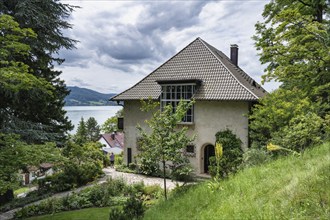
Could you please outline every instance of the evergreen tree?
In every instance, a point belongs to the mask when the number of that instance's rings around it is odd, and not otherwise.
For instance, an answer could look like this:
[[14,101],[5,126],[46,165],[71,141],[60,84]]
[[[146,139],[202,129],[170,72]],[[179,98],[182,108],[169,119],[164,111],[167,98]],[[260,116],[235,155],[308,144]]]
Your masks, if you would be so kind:
[[96,141],[100,138],[100,127],[97,122],[95,118],[94,117],[90,117],[86,122],[86,129],[87,137],[87,141],[95,142]]
[[86,125],[83,117],[82,117],[78,125],[77,131],[75,135],[74,134],[74,139],[76,143],[81,144],[85,143],[86,141],[87,143],[87,134]]
[[[27,65],[31,74],[42,81],[46,81],[50,84],[52,93],[36,93],[34,89],[28,90],[18,90],[15,95],[15,105],[10,108],[10,113],[4,116],[2,114],[2,120],[10,118],[8,122],[17,122],[13,125],[6,123],[0,123],[0,129],[4,132],[12,132],[21,134],[22,138],[30,142],[40,142],[52,140],[59,141],[64,138],[66,131],[72,129],[72,125],[66,116],[63,109],[65,96],[69,94],[63,81],[58,77],[62,72],[54,70],[54,63],[61,64],[64,60],[56,56],[60,49],[73,49],[75,41],[64,36],[62,31],[71,27],[67,20],[74,8],[72,5],[64,4],[57,0],[2,0],[0,3],[0,14],[7,14],[13,16],[21,28],[31,28],[36,34],[36,38],[25,38],[23,43],[30,46],[29,54],[18,54],[11,56],[12,61],[23,63]],[[4,100],[6,103],[11,101]]]

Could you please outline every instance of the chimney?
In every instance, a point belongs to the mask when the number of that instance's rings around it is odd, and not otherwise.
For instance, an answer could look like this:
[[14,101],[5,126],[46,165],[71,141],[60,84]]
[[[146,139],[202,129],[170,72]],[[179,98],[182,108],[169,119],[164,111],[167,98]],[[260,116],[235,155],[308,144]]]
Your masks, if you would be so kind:
[[111,135],[111,139],[114,140],[115,140],[115,132],[112,132]]
[[230,58],[232,62],[235,66],[238,66],[238,45],[236,44],[231,44],[230,47]]

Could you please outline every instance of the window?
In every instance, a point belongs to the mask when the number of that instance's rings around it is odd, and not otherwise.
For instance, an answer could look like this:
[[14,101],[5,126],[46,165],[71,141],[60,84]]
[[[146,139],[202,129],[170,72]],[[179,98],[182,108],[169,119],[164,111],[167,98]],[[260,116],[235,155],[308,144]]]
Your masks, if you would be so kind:
[[[196,89],[196,85],[194,84],[179,84],[177,85],[162,85],[161,104],[161,110],[163,110],[166,105],[172,105],[173,109],[173,113],[175,110],[181,100],[190,101],[194,94]],[[191,123],[194,121],[194,110],[193,105],[187,112],[182,121],[182,122]]]
[[195,145],[187,145],[185,149],[184,155],[185,154],[187,156],[191,157],[195,157],[196,155],[195,149]]

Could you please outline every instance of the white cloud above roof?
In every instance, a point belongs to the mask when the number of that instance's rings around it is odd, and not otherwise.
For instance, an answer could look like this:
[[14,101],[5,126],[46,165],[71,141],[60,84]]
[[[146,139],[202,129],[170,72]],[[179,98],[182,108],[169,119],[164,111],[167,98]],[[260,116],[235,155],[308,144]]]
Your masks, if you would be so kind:
[[[83,0],[75,1],[62,0],[65,3],[80,6],[73,14],[70,21],[74,25],[72,30],[64,32],[67,36],[80,41],[77,45],[77,49],[69,51],[61,51],[60,56],[66,59],[65,63],[57,68],[63,71],[61,78],[65,80],[67,85],[84,87],[107,93],[113,92],[118,93],[132,86],[167,60],[196,38],[200,37],[229,56],[229,45],[235,43],[239,45],[239,66],[259,83],[264,69],[260,64],[252,37],[255,32],[254,24],[262,19],[261,14],[264,6],[269,0],[241,1],[109,1],[87,1]],[[267,84],[263,87],[269,91],[277,87],[277,85]]]

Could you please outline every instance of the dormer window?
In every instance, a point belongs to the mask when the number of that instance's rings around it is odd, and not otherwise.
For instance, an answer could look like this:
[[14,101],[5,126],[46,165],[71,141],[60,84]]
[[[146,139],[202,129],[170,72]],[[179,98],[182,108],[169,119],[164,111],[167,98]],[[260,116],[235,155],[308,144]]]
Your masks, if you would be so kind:
[[[168,82],[170,81],[162,82],[158,82],[161,86],[162,91],[160,99],[161,110],[163,110],[166,105],[172,105],[173,111],[174,113],[176,108],[181,100],[186,101],[191,101],[196,90],[196,86],[200,85],[198,84],[195,79],[194,81],[176,81]],[[184,123],[193,123],[194,121],[194,107],[192,106],[187,112],[182,121]]]

